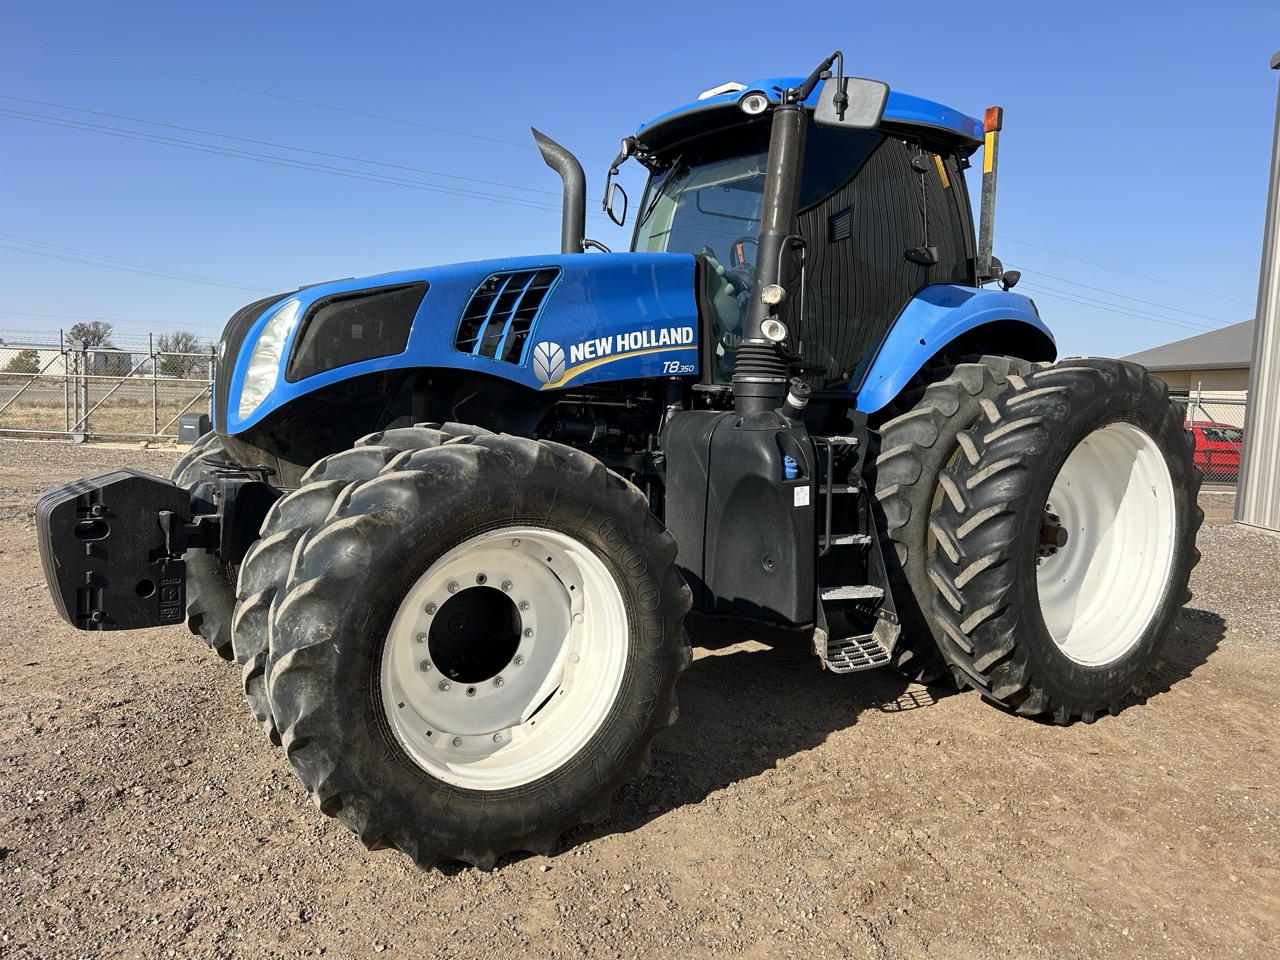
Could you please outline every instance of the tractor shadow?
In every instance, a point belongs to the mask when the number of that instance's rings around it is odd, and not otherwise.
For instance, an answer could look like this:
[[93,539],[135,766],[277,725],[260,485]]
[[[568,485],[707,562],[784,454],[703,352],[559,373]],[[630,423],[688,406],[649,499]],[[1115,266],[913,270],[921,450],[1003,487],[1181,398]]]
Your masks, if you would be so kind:
[[609,834],[630,832],[681,807],[695,805],[717,791],[776,767],[777,762],[821,745],[833,732],[853,726],[865,711],[897,712],[929,706],[948,692],[912,684],[888,667],[856,675],[836,675],[821,669],[805,635],[752,623],[691,619],[686,625],[697,656],[677,685],[680,714],[677,725],[657,736],[649,775],[622,788],[615,797],[611,815],[602,825],[574,829],[562,840],[561,851]]
[[[859,675],[837,675],[821,670],[803,635],[751,623],[696,619],[686,624],[697,656],[677,685],[681,713],[677,724],[656,738],[650,774],[618,790],[610,817],[602,825],[578,827],[562,838],[558,853],[614,833],[629,833],[681,807],[698,804],[717,791],[774,768],[778,762],[821,745],[833,732],[853,726],[866,711],[895,712],[926,708],[955,693],[950,687],[914,685],[891,669],[882,668]],[[1122,703],[1126,709],[1166,692],[1207,662],[1225,636],[1225,620],[1216,612],[1186,608],[1177,620],[1177,632],[1158,665]]]
[[1221,643],[1225,635],[1226,623],[1220,613],[1186,606],[1181,611],[1176,622],[1176,633],[1156,666],[1139,684],[1137,688],[1125,701],[1125,705],[1146,703],[1150,699],[1167,692],[1177,683],[1192,675],[1194,671],[1205,664]]

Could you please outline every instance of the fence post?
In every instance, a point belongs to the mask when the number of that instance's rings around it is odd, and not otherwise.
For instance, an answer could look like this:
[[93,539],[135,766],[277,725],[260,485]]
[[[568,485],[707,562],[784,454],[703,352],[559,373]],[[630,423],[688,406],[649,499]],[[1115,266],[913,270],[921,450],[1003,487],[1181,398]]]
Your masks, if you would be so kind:
[[88,378],[89,358],[86,341],[77,339],[72,346],[75,363],[75,377],[73,381],[73,394],[75,396],[76,420],[71,438],[77,442],[85,442],[88,438],[89,382]]
[[208,384],[208,413],[211,423],[215,423],[214,402],[214,391],[215,387],[216,371],[218,364],[217,343],[209,345],[210,360],[208,368],[209,383]]
[[70,379],[71,361],[63,331],[60,328],[58,341],[62,359],[62,376],[64,388],[64,432],[69,434],[71,430],[70,393]]

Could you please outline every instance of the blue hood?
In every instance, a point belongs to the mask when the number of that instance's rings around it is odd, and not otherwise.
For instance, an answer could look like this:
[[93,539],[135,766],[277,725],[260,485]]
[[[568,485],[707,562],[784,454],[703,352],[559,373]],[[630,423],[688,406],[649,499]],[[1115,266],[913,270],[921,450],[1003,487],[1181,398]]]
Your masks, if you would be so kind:
[[[292,293],[266,306],[248,330],[234,357],[225,357],[222,374],[231,376],[225,411],[219,410],[219,428],[232,435],[253,426],[278,408],[321,387],[365,374],[408,368],[458,369],[515,382],[535,391],[558,390],[604,381],[699,373],[695,259],[691,254],[612,254],[563,254],[462,263],[318,284]],[[364,290],[426,283],[426,291],[413,319],[405,347],[391,354],[334,367],[289,383],[284,372],[300,335],[306,337],[308,312],[339,296]],[[297,300],[296,318],[278,355],[276,383],[259,406],[242,419],[237,415],[250,357],[270,319]]]

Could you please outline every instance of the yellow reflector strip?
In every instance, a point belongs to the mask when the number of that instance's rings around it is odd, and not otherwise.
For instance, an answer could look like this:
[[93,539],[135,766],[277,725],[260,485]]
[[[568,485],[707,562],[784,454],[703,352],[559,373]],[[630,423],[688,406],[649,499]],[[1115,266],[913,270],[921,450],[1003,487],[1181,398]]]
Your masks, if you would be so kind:
[[984,151],[983,170],[984,174],[992,172],[994,160],[995,148],[995,131],[989,131],[985,133],[984,144]]
[[941,182],[944,189],[949,189],[950,185],[949,178],[946,171],[944,163],[940,155],[935,154],[934,158]]

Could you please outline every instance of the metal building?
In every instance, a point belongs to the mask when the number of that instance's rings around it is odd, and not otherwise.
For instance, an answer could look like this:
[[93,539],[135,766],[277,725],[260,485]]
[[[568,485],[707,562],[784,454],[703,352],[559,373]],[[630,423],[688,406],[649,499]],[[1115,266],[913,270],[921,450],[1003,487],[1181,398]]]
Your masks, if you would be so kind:
[[[1261,267],[1252,364],[1249,377],[1245,443],[1237,493],[1235,518],[1238,522],[1280,532],[1280,94],[1278,90],[1275,128]],[[1272,69],[1280,69],[1280,51],[1269,62]]]

